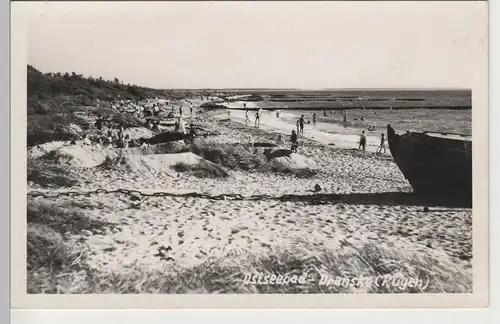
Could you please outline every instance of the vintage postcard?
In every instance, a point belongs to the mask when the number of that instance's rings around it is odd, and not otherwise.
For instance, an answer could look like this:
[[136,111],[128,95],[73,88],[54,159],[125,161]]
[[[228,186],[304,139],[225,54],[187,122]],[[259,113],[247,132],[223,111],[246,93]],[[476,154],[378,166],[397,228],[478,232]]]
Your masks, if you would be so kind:
[[12,308],[333,308],[486,307],[488,302],[488,12],[487,2],[369,2],[12,2],[11,108],[12,272]]

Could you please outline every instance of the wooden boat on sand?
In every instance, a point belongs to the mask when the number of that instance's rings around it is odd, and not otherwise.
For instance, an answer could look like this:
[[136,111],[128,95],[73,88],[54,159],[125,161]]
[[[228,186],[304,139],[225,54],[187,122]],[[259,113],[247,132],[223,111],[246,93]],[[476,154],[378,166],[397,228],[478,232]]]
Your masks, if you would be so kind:
[[387,134],[388,144],[391,154],[402,173],[412,186],[416,195],[425,197],[435,201],[457,202],[472,207],[472,190],[473,186],[472,167],[472,141],[469,135],[422,132],[407,132],[399,136],[391,126],[387,124]]

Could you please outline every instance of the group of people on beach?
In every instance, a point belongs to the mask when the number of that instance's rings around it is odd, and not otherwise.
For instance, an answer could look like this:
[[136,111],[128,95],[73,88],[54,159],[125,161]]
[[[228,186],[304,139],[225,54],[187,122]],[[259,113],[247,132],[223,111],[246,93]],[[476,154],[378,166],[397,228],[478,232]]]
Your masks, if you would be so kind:
[[130,136],[126,134],[123,126],[116,128],[112,126],[109,122],[105,120],[101,117],[98,117],[95,123],[95,129],[98,130],[93,142],[90,137],[87,133],[82,136],[82,143],[85,145],[92,145],[93,143],[99,147],[111,147],[128,148],[130,141]]
[[[110,147],[127,148],[131,140],[129,135],[124,134],[124,126],[115,127],[112,122],[99,116],[94,123],[94,131],[85,134],[81,137],[83,145],[109,146]],[[149,101],[141,104],[132,102],[131,100],[126,101],[121,100],[112,104],[111,107],[118,110],[123,113],[130,113],[134,116],[141,119],[145,119],[143,126],[150,130],[160,132],[160,115],[161,111],[166,111],[168,103],[167,101],[163,102],[163,108],[158,101],[149,106]],[[186,126],[183,117],[183,106],[179,105],[179,116],[174,124],[174,131],[186,134]],[[174,106],[173,104],[167,117],[174,118]],[[190,117],[193,117],[193,106],[190,104]],[[187,102],[190,103],[189,99]]]
[[[302,114],[300,118],[296,122],[296,128],[291,131],[290,141],[291,143],[291,150],[296,153],[299,146],[299,137],[303,137],[305,124],[309,124],[309,121],[306,122],[305,116]],[[360,136],[358,144],[358,150],[365,152],[367,145],[367,137],[364,130],[363,130]],[[380,142],[375,153],[378,154],[386,153],[386,141],[385,134],[382,133],[380,137]],[[260,121],[262,113],[262,109],[258,109],[255,113],[254,125],[257,129],[260,125]],[[285,147],[286,145],[283,135],[279,134],[276,140],[276,144],[280,147]],[[246,107],[246,102],[242,105],[245,110],[245,123],[247,126],[250,122],[249,111]],[[349,120],[346,110],[342,110],[340,114],[345,125]],[[317,113],[313,111],[312,118],[312,123],[315,124],[318,122]],[[375,126],[369,124],[368,131],[375,131]],[[359,117],[355,117],[354,120],[359,120],[363,121],[366,119],[363,116]],[[280,111],[275,109],[274,113],[277,118],[279,118]],[[323,112],[323,116],[327,116],[327,112],[324,108]],[[228,116],[230,119],[230,111],[228,111]],[[330,113],[335,113],[332,109]]]
[[[162,112],[166,112],[170,110],[169,116],[174,114],[175,106],[178,104],[177,101],[167,102],[169,101],[159,102],[155,102],[151,105],[149,101],[145,102],[136,101],[135,103],[131,100],[123,101],[125,100],[121,100],[111,105],[111,108],[118,110],[123,113],[129,113],[136,117],[141,119],[155,117],[153,118],[158,118]],[[192,103],[190,100],[185,100],[189,105],[189,115],[192,119],[194,113]],[[179,115],[183,117],[183,106],[181,103],[179,106]]]
[[[262,109],[260,108],[255,112],[254,121],[254,126],[255,128],[259,128],[260,126],[260,121],[262,113]],[[244,102],[245,116],[245,125],[248,125],[249,121],[250,123],[249,112],[247,108],[246,110],[246,105]],[[230,114],[230,111],[229,112]]]
[[[377,147],[376,154],[382,154],[382,149],[385,155],[386,152],[386,141],[385,134],[383,133],[381,133],[380,142],[379,146]],[[367,139],[366,134],[365,136],[365,131],[362,131],[362,133],[360,136],[358,150],[362,150],[364,152],[366,151]]]

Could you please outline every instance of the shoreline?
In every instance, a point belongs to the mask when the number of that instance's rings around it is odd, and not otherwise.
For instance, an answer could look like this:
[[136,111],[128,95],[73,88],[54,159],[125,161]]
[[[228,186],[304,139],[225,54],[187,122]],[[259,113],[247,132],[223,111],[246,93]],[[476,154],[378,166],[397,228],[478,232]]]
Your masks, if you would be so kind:
[[[333,146],[340,149],[357,149],[359,145],[359,135],[341,133],[342,127],[337,127],[338,131],[335,133],[335,125],[328,123],[323,123],[319,122],[315,126],[310,124],[304,126],[304,136],[299,136],[299,141],[304,138],[328,146]],[[259,129],[272,133],[284,135],[286,142],[291,134],[291,130],[297,127],[282,119],[278,119],[270,113],[266,116],[261,116],[260,125]],[[245,115],[244,110],[229,108],[231,112],[231,121],[250,128],[254,127],[254,114],[249,114],[250,121],[247,126],[245,123]],[[366,134],[367,140],[366,153],[375,153],[379,145],[380,137]],[[222,111],[212,116],[220,120],[227,120],[227,113]],[[327,126],[332,129],[332,133],[321,130],[321,126]],[[386,153],[382,153],[382,155],[390,156],[391,154],[386,141]],[[353,129],[360,133],[362,130]],[[256,106],[254,109],[258,109]]]

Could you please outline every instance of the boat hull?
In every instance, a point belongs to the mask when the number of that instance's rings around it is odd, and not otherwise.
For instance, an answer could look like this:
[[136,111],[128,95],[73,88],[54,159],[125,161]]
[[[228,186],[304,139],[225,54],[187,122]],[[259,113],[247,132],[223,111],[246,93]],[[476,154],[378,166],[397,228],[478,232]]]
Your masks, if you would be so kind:
[[424,133],[410,132],[400,135],[396,133],[389,124],[387,130],[389,148],[392,156],[402,173],[412,186],[415,194],[437,201],[454,201],[472,207],[472,190],[473,186],[472,167],[472,141],[466,140],[430,136]]

